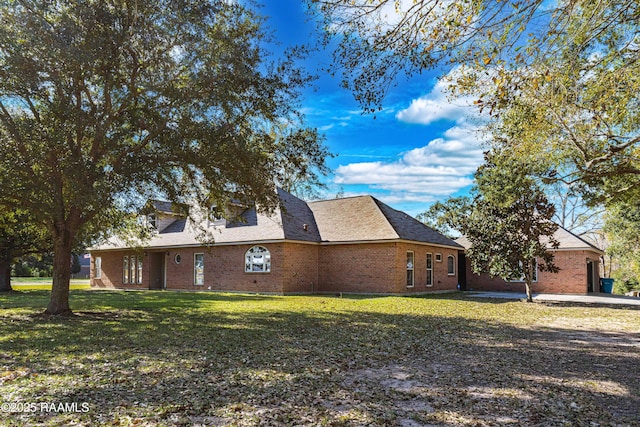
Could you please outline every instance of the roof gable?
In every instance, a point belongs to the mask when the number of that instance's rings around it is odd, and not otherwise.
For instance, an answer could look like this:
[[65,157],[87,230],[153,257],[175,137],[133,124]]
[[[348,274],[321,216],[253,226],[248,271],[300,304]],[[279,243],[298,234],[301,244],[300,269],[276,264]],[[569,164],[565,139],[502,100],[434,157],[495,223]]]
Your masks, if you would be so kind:
[[454,240],[448,238],[439,232],[427,226],[423,223],[412,217],[404,212],[394,209],[376,199],[373,199],[398,235],[400,239],[417,241],[447,246],[460,247]]
[[378,240],[406,240],[452,247],[461,248],[458,244],[405,213],[394,209],[371,196],[360,196],[348,198],[328,200],[308,203],[314,214],[323,241],[336,242],[371,241]]
[[310,202],[309,206],[314,215],[322,241],[333,242],[343,242],[385,240],[399,239],[398,235],[377,206],[371,196],[359,196],[355,197]]
[[567,250],[573,249],[580,250],[593,250],[599,252],[603,252],[602,250],[590,243],[571,232],[560,226],[554,235],[554,236],[559,243],[558,249]]

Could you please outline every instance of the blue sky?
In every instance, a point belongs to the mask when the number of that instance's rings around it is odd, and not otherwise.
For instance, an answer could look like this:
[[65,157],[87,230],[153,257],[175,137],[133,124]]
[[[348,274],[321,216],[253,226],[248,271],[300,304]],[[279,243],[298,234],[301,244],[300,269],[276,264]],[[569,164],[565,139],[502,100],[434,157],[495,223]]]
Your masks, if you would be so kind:
[[[472,174],[482,161],[482,152],[477,131],[477,121],[467,117],[474,111],[462,100],[448,101],[445,93],[446,83],[439,79],[445,72],[426,73],[411,79],[400,77],[396,88],[392,89],[383,104],[383,110],[375,115],[364,115],[350,92],[340,87],[338,78],[333,78],[320,70],[331,64],[331,52],[322,50],[308,59],[307,67],[310,72],[317,72],[321,78],[316,83],[316,90],[306,90],[301,104],[309,126],[316,127],[326,136],[326,144],[337,157],[327,161],[334,172],[327,180],[329,198],[342,190],[345,196],[370,194],[396,208],[413,215],[423,212],[435,201],[468,192],[472,182]],[[269,17],[268,23],[278,39],[286,45],[314,42],[318,36],[305,13],[305,7],[302,0],[279,0],[265,4],[261,12]]]

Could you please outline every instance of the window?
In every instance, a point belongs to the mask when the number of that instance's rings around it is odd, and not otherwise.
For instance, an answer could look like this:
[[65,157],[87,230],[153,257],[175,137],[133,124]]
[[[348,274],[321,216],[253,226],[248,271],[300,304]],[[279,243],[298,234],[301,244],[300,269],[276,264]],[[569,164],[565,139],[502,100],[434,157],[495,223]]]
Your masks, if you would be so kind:
[[[537,260],[534,261],[535,264],[533,274],[533,278],[532,282],[537,282],[538,278],[538,269]],[[524,275],[518,278],[513,278],[507,280],[510,282],[525,282],[525,278]],[[520,266],[522,266],[522,263],[519,263]]]
[[455,275],[455,258],[453,255],[449,255],[447,258],[447,272],[449,276]]
[[413,287],[414,285],[414,252],[408,251],[407,254],[406,274],[407,280],[407,287]]
[[217,206],[214,205],[210,207],[209,212],[208,218],[209,226],[214,225],[223,225],[224,223],[224,218],[223,214]]
[[271,268],[271,260],[270,253],[265,247],[259,246],[253,246],[246,252],[245,257],[245,272],[260,273],[269,273]]
[[131,256],[129,262],[130,271],[129,278],[129,283],[134,284],[136,283],[136,270],[137,272],[136,265],[136,258],[135,256]]
[[131,255],[126,255],[123,259],[123,284],[142,284],[143,276],[142,268],[143,266],[143,261],[141,256]]
[[123,284],[129,284],[129,256],[124,256],[123,261]]
[[204,253],[195,253],[194,256],[194,284],[199,286],[204,285]]
[[142,284],[142,279],[143,277],[142,273],[143,269],[143,261],[141,256],[138,256],[137,259],[137,268],[136,283],[138,284]]
[[436,262],[442,262],[442,255],[441,253],[437,253],[436,252],[435,257]]
[[426,267],[427,273],[426,282],[426,286],[433,286],[433,257],[432,253],[427,253],[426,256]]
[[150,228],[157,229],[157,219],[155,214],[150,214],[148,215],[147,216],[147,224]]
[[96,257],[94,260],[94,278],[97,279],[101,279],[101,257]]
[[181,256],[180,254],[176,254],[174,257],[174,261],[176,265],[179,265],[180,264],[182,259],[181,260]]

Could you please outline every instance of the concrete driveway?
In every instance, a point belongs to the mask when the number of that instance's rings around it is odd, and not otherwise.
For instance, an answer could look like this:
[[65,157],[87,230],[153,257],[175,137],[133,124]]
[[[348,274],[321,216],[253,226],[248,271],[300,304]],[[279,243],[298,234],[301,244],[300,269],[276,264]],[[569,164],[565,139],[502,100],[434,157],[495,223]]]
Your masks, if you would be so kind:
[[[640,309],[640,298],[598,293],[592,293],[594,294],[582,295],[556,294],[533,294],[533,301],[568,302],[584,304],[611,305],[633,306]],[[490,292],[468,291],[464,295],[475,298],[491,298],[514,299],[526,299],[526,293],[506,292]]]

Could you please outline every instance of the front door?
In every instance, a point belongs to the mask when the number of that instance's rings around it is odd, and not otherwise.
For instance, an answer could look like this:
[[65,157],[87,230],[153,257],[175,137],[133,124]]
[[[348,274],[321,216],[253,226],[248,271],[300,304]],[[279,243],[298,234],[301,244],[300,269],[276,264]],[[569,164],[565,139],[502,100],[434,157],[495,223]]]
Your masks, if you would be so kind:
[[594,292],[594,270],[593,261],[588,260],[587,263],[587,288],[588,293],[590,293]]
[[466,291],[466,257],[464,252],[459,251],[458,256],[458,281],[460,286],[460,290]]
[[149,252],[149,289],[155,289],[157,290],[164,289],[165,279],[165,259],[166,257],[165,252]]

